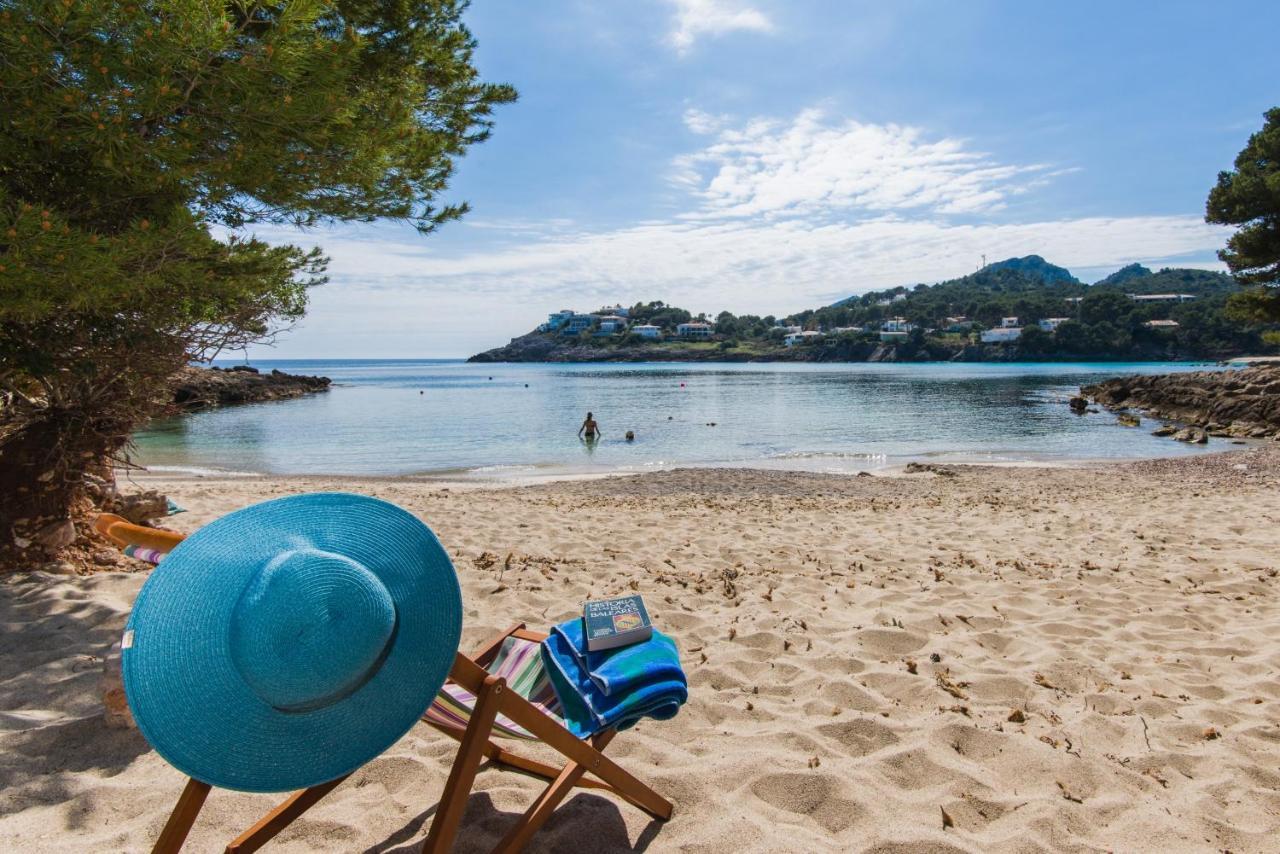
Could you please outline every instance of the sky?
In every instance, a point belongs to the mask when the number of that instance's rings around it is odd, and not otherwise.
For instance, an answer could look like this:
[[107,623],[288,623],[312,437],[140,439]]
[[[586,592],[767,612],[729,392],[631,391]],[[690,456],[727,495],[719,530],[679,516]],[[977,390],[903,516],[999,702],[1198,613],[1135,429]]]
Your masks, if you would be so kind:
[[470,201],[472,213],[426,237],[396,222],[254,230],[268,241],[321,246],[330,257],[330,282],[312,291],[308,316],[268,347],[253,347],[251,358],[398,358],[468,356],[529,331],[550,312],[658,299],[694,311],[785,315],[870,290],[953,278],[1005,257],[1038,254],[1091,282],[1130,262],[1223,269],[1215,254],[1230,232],[1202,221],[1206,193],[1280,98],[1280,53],[1274,50],[1280,2],[1036,3],[1019,0],[824,2],[817,0],[639,0],[635,2],[476,0],[463,18],[479,42],[476,61],[485,79],[514,84],[520,101],[497,109],[493,137],[467,152],[443,201]]

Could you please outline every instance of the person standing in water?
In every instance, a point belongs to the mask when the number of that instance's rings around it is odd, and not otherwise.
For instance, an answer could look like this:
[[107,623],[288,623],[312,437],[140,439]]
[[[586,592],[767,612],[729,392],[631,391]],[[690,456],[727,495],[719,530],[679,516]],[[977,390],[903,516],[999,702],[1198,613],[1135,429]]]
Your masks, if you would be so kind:
[[599,435],[599,424],[594,420],[592,412],[588,412],[578,434],[579,438],[584,438],[588,441],[593,441],[597,439]]

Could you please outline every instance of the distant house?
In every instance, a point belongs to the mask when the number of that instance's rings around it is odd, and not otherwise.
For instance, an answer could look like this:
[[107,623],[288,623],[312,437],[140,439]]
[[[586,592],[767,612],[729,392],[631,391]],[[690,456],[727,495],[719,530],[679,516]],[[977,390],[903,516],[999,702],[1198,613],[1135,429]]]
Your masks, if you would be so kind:
[[562,327],[576,312],[566,309],[549,315],[547,323],[543,325],[545,331],[553,331]]
[[562,326],[562,333],[571,335],[579,333],[594,326],[596,320],[595,316],[587,314],[574,314],[565,320]]
[[1160,320],[1151,320],[1145,321],[1143,325],[1149,328],[1165,330],[1170,330],[1178,328],[1180,324],[1176,321],[1168,319],[1162,319]]
[[657,339],[661,337],[661,330],[659,326],[648,324],[640,324],[631,327],[631,332],[642,337],[652,339]]
[[976,322],[971,320],[965,316],[954,316],[946,318],[943,328],[945,332],[958,333],[967,332],[977,325]]
[[1128,294],[1129,298],[1137,302],[1155,303],[1158,302],[1172,302],[1181,303],[1195,300],[1197,296],[1188,294],[1167,293],[1165,294]]
[[603,316],[615,316],[623,318],[629,318],[629,308],[625,307],[620,304],[614,304],[616,305],[603,307],[595,314]]
[[1020,328],[1019,318],[1015,316],[1013,317],[1005,317],[1001,319],[1000,328],[1005,329],[1009,329]]
[[845,326],[841,327],[835,327],[830,330],[830,334],[836,335],[853,333],[856,334],[862,332],[862,328],[855,326]]
[[823,333],[813,330],[790,333],[784,337],[784,342],[785,346],[790,347],[804,343],[810,343],[823,337]]
[[884,321],[880,327],[880,340],[886,342],[906,340],[910,333],[916,326],[903,318],[898,317]]
[[606,315],[598,318],[600,331],[606,333],[620,332],[626,328],[627,321],[624,317],[613,315]]
[[1010,343],[1019,339],[1023,330],[1019,327],[1001,327],[984,330],[981,334],[981,341],[984,343]]
[[1046,332],[1055,332],[1061,324],[1072,319],[1068,318],[1056,317],[1058,318],[1046,318],[1038,321],[1039,328]]
[[714,328],[711,324],[703,322],[688,322],[677,325],[677,334],[682,337],[693,338],[709,338],[712,334]]

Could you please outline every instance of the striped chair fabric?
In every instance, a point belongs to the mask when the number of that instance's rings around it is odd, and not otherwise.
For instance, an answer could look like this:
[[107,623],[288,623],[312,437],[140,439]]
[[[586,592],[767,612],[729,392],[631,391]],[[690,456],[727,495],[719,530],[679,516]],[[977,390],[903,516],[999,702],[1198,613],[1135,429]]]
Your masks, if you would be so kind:
[[[487,669],[491,674],[505,679],[508,687],[559,723],[563,723],[563,713],[543,664],[539,643],[508,636],[504,642],[492,664]],[[447,682],[424,717],[438,725],[457,730],[465,730],[477,701],[474,694],[458,685]],[[503,715],[498,714],[493,727],[496,734],[512,738],[537,741],[537,737]]]

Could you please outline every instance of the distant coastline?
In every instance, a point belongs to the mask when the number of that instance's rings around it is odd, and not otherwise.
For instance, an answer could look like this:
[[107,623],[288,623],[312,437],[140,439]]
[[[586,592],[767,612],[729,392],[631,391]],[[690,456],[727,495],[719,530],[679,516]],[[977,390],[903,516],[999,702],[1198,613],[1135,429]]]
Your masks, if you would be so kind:
[[1155,272],[1134,263],[1093,284],[1082,283],[1067,270],[1034,255],[993,263],[972,274],[933,285],[906,286],[849,297],[834,304],[781,317],[720,313],[713,318],[658,301],[604,307],[587,313],[566,308],[552,313],[536,328],[504,345],[470,356],[470,362],[812,362],[1134,362],[1215,361],[1277,350],[1261,330],[1238,323],[1226,312],[1228,300],[1243,288],[1227,274],[1195,269],[1168,268]]

